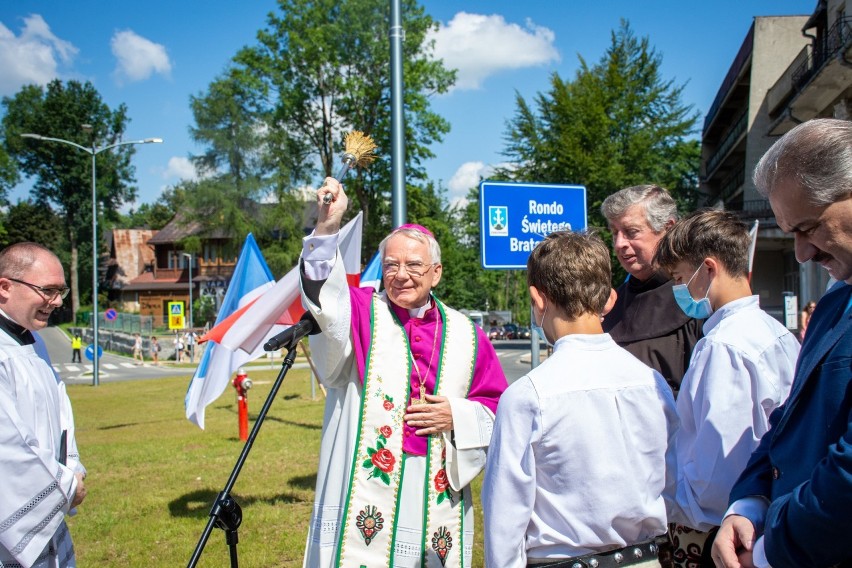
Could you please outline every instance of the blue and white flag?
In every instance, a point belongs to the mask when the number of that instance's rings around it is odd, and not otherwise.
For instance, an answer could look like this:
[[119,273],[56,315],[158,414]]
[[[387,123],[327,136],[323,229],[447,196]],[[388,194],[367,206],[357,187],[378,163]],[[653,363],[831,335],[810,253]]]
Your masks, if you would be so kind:
[[[243,365],[257,356],[240,350],[231,350],[211,340],[208,344],[189,386],[185,398],[186,418],[204,429],[205,408],[222,394],[229,384],[231,374]],[[274,285],[275,281],[269,268],[252,234],[248,234],[217,317],[216,324],[220,323],[236,312],[246,309],[256,299]]]
[[372,287],[378,291],[380,287],[382,278],[382,264],[377,251],[361,274],[359,287]]

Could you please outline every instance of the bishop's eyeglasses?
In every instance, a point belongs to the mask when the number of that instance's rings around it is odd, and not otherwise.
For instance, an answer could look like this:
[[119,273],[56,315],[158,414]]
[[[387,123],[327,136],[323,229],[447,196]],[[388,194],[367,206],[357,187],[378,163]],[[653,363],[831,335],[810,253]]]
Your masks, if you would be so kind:
[[390,276],[395,276],[399,271],[401,267],[405,269],[405,271],[410,277],[417,278],[421,277],[433,266],[438,263],[431,263],[425,264],[418,261],[416,262],[411,262],[400,265],[400,263],[394,262],[386,262],[382,264],[383,275]]

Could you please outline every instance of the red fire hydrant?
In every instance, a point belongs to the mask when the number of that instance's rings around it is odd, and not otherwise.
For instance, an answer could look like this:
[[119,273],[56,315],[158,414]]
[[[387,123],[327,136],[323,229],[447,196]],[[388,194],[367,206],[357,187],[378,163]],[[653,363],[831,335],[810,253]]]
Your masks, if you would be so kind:
[[239,431],[240,441],[246,441],[248,437],[248,420],[247,397],[247,392],[252,386],[252,381],[247,376],[247,371],[243,368],[239,368],[233,381],[233,385],[237,392],[238,409]]

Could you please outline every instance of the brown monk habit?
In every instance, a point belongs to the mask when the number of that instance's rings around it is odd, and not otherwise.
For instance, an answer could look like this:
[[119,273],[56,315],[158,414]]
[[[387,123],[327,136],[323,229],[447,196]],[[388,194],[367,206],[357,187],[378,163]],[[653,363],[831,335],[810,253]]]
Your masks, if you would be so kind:
[[610,334],[614,341],[645,363],[660,372],[676,392],[689,363],[692,351],[703,334],[702,328],[703,320],[697,320],[687,317],[675,302],[672,290],[673,282],[667,273],[659,270],[644,282],[632,277],[617,289],[618,299],[611,312],[605,316],[603,323],[604,331]]

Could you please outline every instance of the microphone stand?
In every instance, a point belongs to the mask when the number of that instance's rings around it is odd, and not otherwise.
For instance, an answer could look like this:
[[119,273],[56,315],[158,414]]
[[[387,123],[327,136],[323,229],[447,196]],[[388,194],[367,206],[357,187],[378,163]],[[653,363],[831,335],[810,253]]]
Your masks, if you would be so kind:
[[238,556],[237,551],[238,535],[237,530],[242,520],[242,513],[240,505],[229,495],[244,464],[267,414],[276,396],[286,374],[294,363],[298,340],[290,344],[281,369],[249,435],[241,453],[223,490],[216,498],[210,512],[210,518],[205,528],[189,562],[188,568],[194,568],[198,562],[214,526],[225,531],[226,542],[229,548],[231,568],[238,568]]

